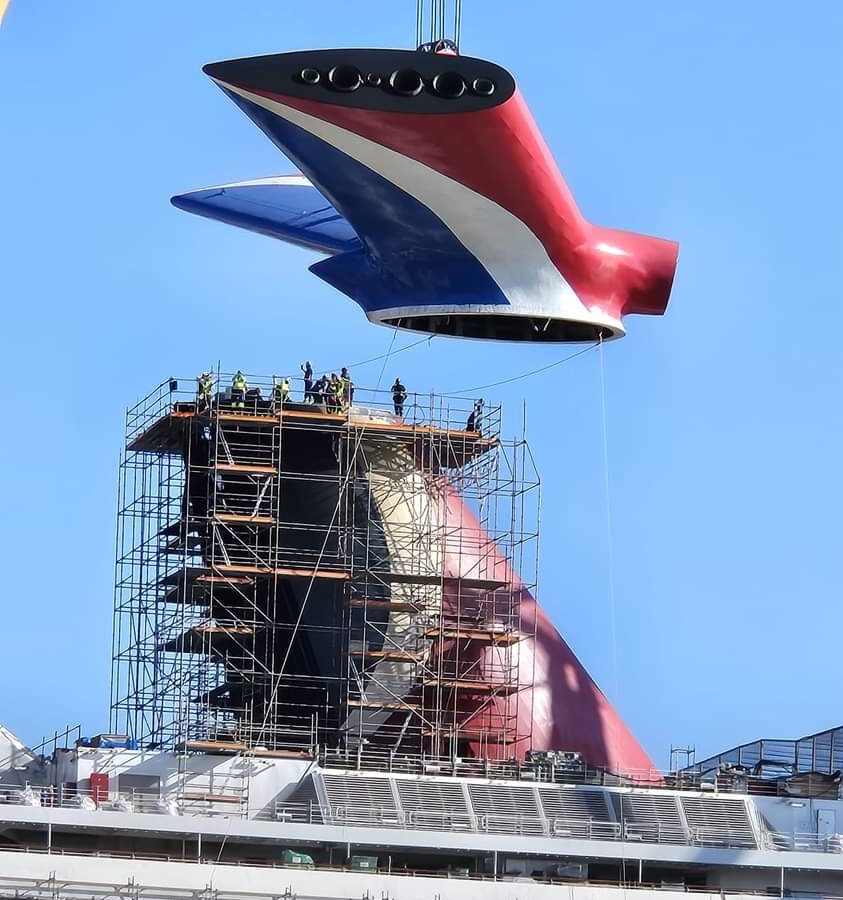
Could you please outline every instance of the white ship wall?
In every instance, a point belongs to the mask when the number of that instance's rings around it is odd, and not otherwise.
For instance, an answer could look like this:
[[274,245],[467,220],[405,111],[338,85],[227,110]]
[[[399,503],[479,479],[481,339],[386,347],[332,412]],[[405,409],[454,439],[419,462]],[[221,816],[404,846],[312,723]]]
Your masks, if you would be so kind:
[[[477,900],[479,892],[487,900],[616,900],[623,897],[645,900],[687,900],[688,896],[683,890],[622,889],[611,887],[547,885],[517,881],[482,882],[415,876],[397,876],[351,872],[264,869],[245,866],[218,866],[201,864],[12,853],[0,852],[0,890],[27,889],[31,897],[39,897],[35,882],[45,896],[71,897],[77,894],[90,900],[130,890],[141,893],[145,900],[172,899],[176,891],[223,900],[228,895],[246,898],[306,897],[310,900],[357,900],[368,897],[395,900]],[[713,892],[693,892],[696,900],[722,900],[723,895],[719,889]]]
[[786,834],[803,834],[814,833],[827,836],[843,833],[843,804],[840,800],[785,797],[752,796],[752,801],[770,831]]
[[67,770],[54,780],[59,784],[74,780],[82,792],[90,788],[90,776],[94,773],[109,774],[109,794],[137,792],[159,794],[163,797],[176,799],[185,794],[203,794],[232,798],[242,796],[253,813],[272,807],[277,800],[283,800],[294,791],[313,763],[307,760],[193,754],[189,755],[157,751],[80,748],[65,755]]

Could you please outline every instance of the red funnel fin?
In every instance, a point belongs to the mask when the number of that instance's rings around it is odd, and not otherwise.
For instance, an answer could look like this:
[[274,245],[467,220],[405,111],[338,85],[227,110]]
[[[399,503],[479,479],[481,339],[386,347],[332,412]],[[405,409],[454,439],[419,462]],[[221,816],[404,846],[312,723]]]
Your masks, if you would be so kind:
[[611,285],[611,292],[617,299],[619,314],[663,315],[666,309],[677,265],[679,245],[672,241],[625,231],[594,226],[589,249],[592,259],[605,274],[611,273],[608,279]]

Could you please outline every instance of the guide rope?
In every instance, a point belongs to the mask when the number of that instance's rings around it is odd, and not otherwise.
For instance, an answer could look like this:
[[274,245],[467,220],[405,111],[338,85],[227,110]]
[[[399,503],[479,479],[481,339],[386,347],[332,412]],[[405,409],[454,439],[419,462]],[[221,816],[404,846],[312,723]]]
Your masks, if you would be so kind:
[[617,625],[614,566],[613,532],[610,481],[608,439],[606,388],[603,353],[602,334],[598,343],[598,348],[601,396],[603,469],[606,518],[607,560],[607,584],[609,607],[611,644],[612,652],[612,674],[614,689],[614,698],[617,703],[620,694],[618,656]]
[[491,383],[465,388],[460,390],[442,394],[442,396],[453,398],[498,386],[521,381],[564,364],[598,347],[602,342],[602,336],[600,341],[591,344],[557,361],[524,373]]
[[[343,365],[350,369],[362,367],[369,364],[383,360],[418,346],[423,343],[429,343],[434,339],[435,335],[430,335],[393,351],[391,350],[398,332],[394,330],[389,352],[357,362],[349,364],[345,362]],[[325,371],[332,371],[330,369]]]

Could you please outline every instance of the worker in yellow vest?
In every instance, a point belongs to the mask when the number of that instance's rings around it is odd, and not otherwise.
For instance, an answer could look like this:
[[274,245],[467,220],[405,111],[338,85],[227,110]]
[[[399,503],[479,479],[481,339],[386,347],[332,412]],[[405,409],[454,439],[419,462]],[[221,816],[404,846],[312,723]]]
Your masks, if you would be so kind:
[[291,391],[291,386],[289,378],[284,378],[275,384],[273,392],[273,411],[279,411],[289,399]]
[[245,394],[248,387],[246,379],[242,372],[238,370],[232,379],[231,394],[232,407],[236,409],[245,409]]
[[211,407],[213,385],[213,375],[209,372],[203,372],[197,379],[197,411],[203,411]]

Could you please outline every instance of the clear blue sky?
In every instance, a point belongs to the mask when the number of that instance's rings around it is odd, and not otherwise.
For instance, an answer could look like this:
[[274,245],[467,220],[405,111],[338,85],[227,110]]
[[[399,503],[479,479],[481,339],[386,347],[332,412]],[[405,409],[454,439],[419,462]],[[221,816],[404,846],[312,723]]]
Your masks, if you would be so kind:
[[[610,641],[599,371],[596,353],[497,392],[514,431],[527,398],[530,441],[544,480],[540,597],[565,636],[659,763],[672,742],[692,742],[704,754],[759,736],[789,737],[843,722],[840,575],[843,436],[841,330],[843,3],[636,1],[499,3],[464,0],[463,51],[501,62],[513,71],[586,216],[598,223],[675,238],[682,243],[679,273],[666,318],[628,320],[629,337],[605,348],[618,636],[617,670]],[[170,374],[190,376],[214,362],[255,372],[293,369],[305,354],[317,364],[383,353],[391,333],[367,323],[353,304],[308,273],[309,253],[175,211],[167,198],[183,189],[292,170],[263,136],[199,71],[205,61],[305,47],[410,45],[414,32],[413,2],[154,0],[148,2],[13,0],[0,32],[0,298],[0,350],[3,358],[0,719],[32,743],[63,724],[81,721],[87,733],[107,727],[117,466],[125,406]],[[492,381],[557,360],[567,349],[438,340],[398,357],[385,376],[399,375],[411,389],[449,390]],[[359,385],[376,379],[374,367],[353,372]]]

